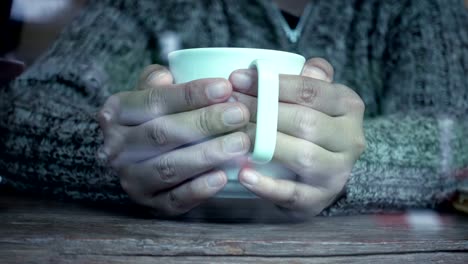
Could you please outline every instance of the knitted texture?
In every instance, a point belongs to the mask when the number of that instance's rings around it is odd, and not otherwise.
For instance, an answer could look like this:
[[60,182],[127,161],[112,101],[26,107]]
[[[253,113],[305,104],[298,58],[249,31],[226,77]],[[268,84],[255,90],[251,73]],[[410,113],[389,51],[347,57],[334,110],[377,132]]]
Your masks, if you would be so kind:
[[358,93],[366,104],[364,129],[368,147],[354,167],[344,196],[322,214],[329,215],[396,210],[412,207],[434,207],[451,196],[463,180],[454,176],[468,166],[467,122],[468,106],[468,16],[462,1],[432,0],[423,1],[335,0],[314,1],[301,37],[297,43],[290,42],[281,26],[278,14],[269,0],[217,0],[195,1],[106,0],[92,2],[72,24],[66,28],[54,45],[21,77],[0,90],[0,174],[5,182],[20,190],[79,200],[129,202],[115,173],[95,159],[95,152],[102,143],[102,136],[94,116],[108,96],[115,92],[132,89],[141,70],[150,63],[167,63],[167,52],[175,48],[212,47],[245,47],[275,49],[299,53],[307,57],[324,57],[335,67],[335,81],[347,85]]

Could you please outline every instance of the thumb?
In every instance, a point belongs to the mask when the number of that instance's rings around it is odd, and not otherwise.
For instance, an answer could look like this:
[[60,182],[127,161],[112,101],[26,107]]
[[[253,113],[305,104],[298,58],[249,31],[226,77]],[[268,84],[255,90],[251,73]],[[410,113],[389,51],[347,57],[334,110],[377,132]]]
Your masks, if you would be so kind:
[[304,76],[324,81],[328,82],[332,82],[333,80],[334,70],[330,63],[325,60],[321,58],[312,58],[308,60],[307,61],[302,70],[301,75]]
[[155,65],[150,65],[145,68],[139,78],[138,83],[136,90],[144,90],[155,87],[165,85],[169,85],[173,83],[173,77],[169,70],[165,67],[161,65],[153,64]]

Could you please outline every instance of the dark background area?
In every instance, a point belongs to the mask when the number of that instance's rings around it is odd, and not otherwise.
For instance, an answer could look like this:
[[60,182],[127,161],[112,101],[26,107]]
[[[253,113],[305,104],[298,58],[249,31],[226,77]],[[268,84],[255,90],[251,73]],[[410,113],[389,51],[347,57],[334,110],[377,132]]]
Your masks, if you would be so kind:
[[[6,58],[15,59],[24,62],[26,66],[32,64],[37,57],[45,50],[49,47],[51,43],[55,40],[62,30],[82,9],[87,0],[0,0],[0,41],[0,58]],[[12,7],[15,6],[16,17],[12,16]],[[464,0],[467,7],[468,7],[468,0]]]
[[87,0],[2,0],[0,3],[0,39],[0,58],[13,59],[21,61],[28,65],[32,64],[37,57],[49,47],[51,43],[55,40],[62,30],[82,9]]

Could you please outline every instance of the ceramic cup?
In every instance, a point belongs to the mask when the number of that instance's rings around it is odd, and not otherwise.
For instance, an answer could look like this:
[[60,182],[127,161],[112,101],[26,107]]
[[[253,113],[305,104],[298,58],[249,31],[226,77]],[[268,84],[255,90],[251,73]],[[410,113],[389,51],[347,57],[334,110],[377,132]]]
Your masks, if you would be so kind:
[[279,74],[299,75],[305,63],[305,58],[297,54],[273,50],[242,48],[198,48],[180,50],[172,52],[168,55],[170,70],[177,84],[204,78],[228,78],[232,72],[238,69],[256,68],[258,72],[257,120],[254,147],[252,153],[243,158],[222,164],[221,168],[228,176],[227,186],[216,196],[230,198],[245,198],[253,196],[238,182],[238,173],[242,167],[248,166],[268,176],[290,179],[295,177],[294,173],[272,160],[276,143],[278,112],[279,82]]

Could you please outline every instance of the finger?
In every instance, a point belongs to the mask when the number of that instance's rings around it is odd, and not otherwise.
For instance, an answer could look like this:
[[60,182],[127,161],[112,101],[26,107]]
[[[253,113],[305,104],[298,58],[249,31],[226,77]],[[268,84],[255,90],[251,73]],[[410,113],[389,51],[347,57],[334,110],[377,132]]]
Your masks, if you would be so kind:
[[351,115],[359,116],[363,114],[364,110],[364,104],[363,102],[356,92],[345,86],[340,84],[333,84],[323,81],[307,77],[290,75],[282,75],[280,79],[280,101],[290,103],[302,105],[316,110],[333,117],[338,116]]
[[287,135],[282,133],[278,133],[274,157],[280,163],[297,173],[301,182],[311,185],[331,189],[341,188],[341,184],[345,182],[349,174],[349,169],[355,161],[350,160],[348,153],[343,153],[331,152],[313,143]]
[[257,118],[257,105],[258,101],[256,97],[254,96],[238,92],[233,92],[232,95],[232,100],[241,103],[246,106],[249,112],[250,116],[250,121],[252,122],[256,122]]
[[[343,85],[337,84],[333,84],[323,81],[307,77],[294,75],[280,75],[279,102],[298,104],[314,109],[330,116],[342,116],[347,114],[354,115],[359,118],[364,113],[364,104],[360,97],[355,92]],[[256,75],[255,71],[249,70],[238,70],[231,74],[230,79],[234,90],[241,93],[253,96],[257,96],[257,84],[254,77],[247,77]],[[238,75],[244,75],[244,81],[250,86],[241,87],[236,80]],[[246,78],[254,78],[250,81],[245,81]]]
[[251,169],[243,169],[239,174],[239,180],[241,184],[258,196],[264,199],[268,200],[281,207],[286,209],[306,211],[312,215],[317,215],[328,205],[331,199],[328,191],[316,187],[301,183],[288,180],[274,178],[263,175],[258,172]]
[[117,116],[119,112],[120,104],[119,100],[117,96],[110,96],[106,101],[103,107],[99,111],[97,116],[99,124],[102,130],[110,127],[117,122],[116,117]]
[[[166,67],[159,65],[151,65],[146,67],[141,75],[140,75],[136,89],[137,90],[142,90],[163,85],[169,85],[173,82],[173,78],[171,73]],[[111,96],[106,102],[98,114],[98,120],[101,128],[105,128],[109,127],[113,123],[110,121],[117,121],[112,119],[119,111],[120,105],[120,101],[118,96]]]
[[[278,131],[288,135],[309,141],[329,151],[336,152],[344,152],[348,150],[358,153],[362,153],[366,144],[362,129],[363,121],[364,106],[358,102],[353,102],[349,101],[347,106],[353,113],[346,116],[332,117],[321,112],[304,106],[287,103],[279,103],[278,120]],[[257,99],[252,96],[236,92],[233,92],[233,98],[244,105],[249,109],[250,117],[250,122],[256,123],[257,115]],[[249,125],[246,132],[250,135],[255,135],[255,125]]]
[[164,116],[150,121],[138,126],[128,127],[128,131],[125,135],[126,139],[123,147],[110,149],[111,155],[116,151],[120,152],[117,164],[124,164],[144,160],[150,157],[158,155],[183,145],[199,141],[203,139],[232,131],[242,127],[248,123],[249,119],[249,113],[247,108],[240,103],[222,103],[191,111],[177,114]]
[[124,141],[123,133],[123,127],[115,123],[115,113],[118,112],[118,106],[116,101],[113,99],[116,99],[112,97],[108,99],[104,107],[98,112],[97,117],[99,125],[103,134],[103,144],[98,150],[96,154],[97,157],[101,162],[106,163],[115,158],[112,153],[117,153],[118,149],[122,145]]
[[[234,89],[251,95],[257,95],[258,74],[256,69],[240,69],[235,71],[230,75],[229,80],[232,84]],[[312,58],[307,60],[301,72],[301,75],[330,83],[333,81],[334,74],[334,70],[332,66],[329,62],[324,59],[320,58]]]
[[334,152],[344,152],[354,147],[356,142],[362,135],[362,122],[350,118],[346,116],[335,117],[331,117],[318,111],[299,105],[280,103],[278,117],[278,131],[296,138],[304,139],[329,151]]
[[256,69],[239,69],[231,73],[228,79],[232,85],[233,90],[246,94],[254,96],[257,96],[258,92],[258,73]]
[[148,195],[172,188],[200,174],[210,170],[229,160],[245,155],[248,151],[250,147],[250,142],[248,137],[245,133],[238,132],[185,148],[181,148],[154,158],[138,163],[134,163],[124,167],[119,171],[122,187],[130,194],[134,197],[148,196]]
[[[288,168],[295,172],[300,176],[299,180],[307,184],[326,187],[335,187],[336,179],[341,178],[346,178],[349,174],[348,168],[352,167],[354,161],[348,158],[348,153],[331,152],[311,142],[278,132],[274,155],[274,159]],[[250,137],[251,146],[255,145],[255,124],[249,124],[246,129],[245,133]],[[336,177],[330,178],[329,175],[335,175]]]
[[102,130],[103,134],[103,139],[104,141],[102,146],[98,150],[97,154],[97,158],[102,162],[107,163],[112,166],[117,166],[113,162],[118,158],[119,154],[125,146],[126,136],[128,128],[123,126],[115,125],[115,126],[108,128]]
[[[330,83],[333,81],[334,71],[333,67],[327,60],[320,58],[311,58],[305,62],[303,69],[302,67],[301,75],[319,80],[325,81]],[[229,76],[229,80],[233,85],[235,90],[244,91],[248,92],[249,94],[256,95],[257,93],[256,88],[257,86],[258,74],[256,69],[240,69],[235,71]]]
[[138,125],[153,119],[164,115],[188,111],[214,104],[226,101],[230,96],[232,92],[232,88],[230,84],[227,80],[219,78],[214,78],[210,79],[203,79],[181,84],[161,86],[134,92],[124,92],[110,97],[105,104],[103,109],[108,109],[118,124],[130,126]]
[[346,160],[346,154],[343,153],[331,152],[315,144],[308,141],[290,136],[282,133],[278,133],[277,138],[277,142],[274,155],[274,158],[287,167],[298,173],[303,177],[302,181],[306,183],[318,186],[328,186],[330,180],[329,175],[343,175],[348,172],[343,170],[347,169],[346,165],[350,162]]
[[302,70],[301,75],[304,76],[324,81],[331,83],[333,80],[334,74],[334,70],[332,66],[329,62],[324,59],[320,58],[312,58],[308,60],[307,60]]
[[[354,103],[352,98],[347,103],[351,113],[345,116],[331,117],[319,111],[304,106],[287,103],[279,103],[278,122],[278,131],[288,135],[306,140],[315,144],[329,151],[336,152],[342,152],[351,151],[356,154],[360,154],[364,150],[366,145],[362,127],[363,123],[364,105],[357,101]],[[256,123],[257,113],[257,99],[252,96],[236,92],[234,92],[232,97],[249,109],[250,117],[250,122]],[[255,135],[254,126],[249,126],[248,134]]]
[[221,190],[227,182],[227,176],[221,171],[214,171],[202,175],[177,187],[174,189],[160,193],[150,198],[143,200],[143,204],[148,206],[154,208],[154,214],[157,216],[173,216],[180,215],[189,211]]
[[[356,119],[345,116],[335,117],[331,117],[323,113],[304,106],[287,103],[279,103],[278,120],[278,131],[288,135],[306,140],[315,144],[329,151],[336,152],[341,152],[350,149],[351,146],[356,146],[362,135],[361,131],[362,123],[362,119]],[[233,96],[236,100],[244,105],[249,109],[250,117],[250,122],[256,123],[257,115],[257,101],[255,97],[235,92],[234,91]]]
[[150,65],[145,68],[139,78],[138,83],[135,90],[144,90],[163,85],[168,85],[173,83],[173,77],[169,70],[165,66],[154,64],[156,65]]

